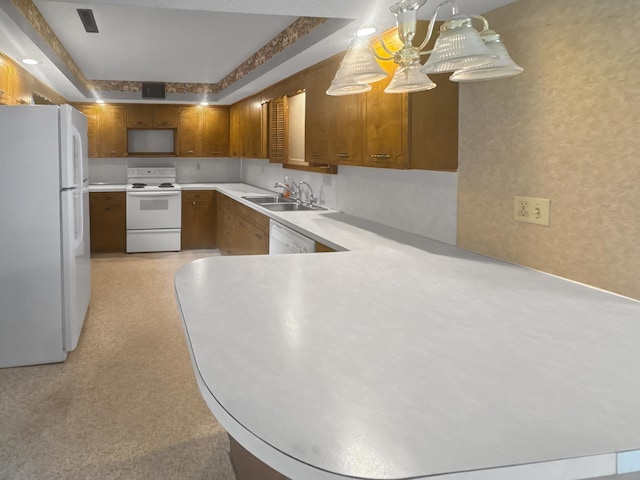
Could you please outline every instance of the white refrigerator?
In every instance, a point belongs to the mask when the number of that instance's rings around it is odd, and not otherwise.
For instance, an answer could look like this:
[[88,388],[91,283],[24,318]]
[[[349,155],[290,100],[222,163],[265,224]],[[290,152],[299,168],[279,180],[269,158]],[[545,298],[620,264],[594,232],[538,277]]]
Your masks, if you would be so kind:
[[0,106],[0,169],[2,180],[0,191],[0,368],[58,362],[62,362],[77,345],[89,304],[91,284],[89,221],[87,121],[85,115],[68,105],[56,106]]

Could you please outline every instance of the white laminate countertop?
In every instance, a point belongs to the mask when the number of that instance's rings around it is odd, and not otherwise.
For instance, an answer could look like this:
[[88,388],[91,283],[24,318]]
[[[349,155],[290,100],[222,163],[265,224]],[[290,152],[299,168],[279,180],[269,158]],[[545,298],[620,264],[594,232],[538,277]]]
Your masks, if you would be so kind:
[[97,183],[95,184],[89,184],[89,192],[126,192],[126,184],[109,184]]
[[[349,251],[300,255],[215,257],[194,261],[177,272],[174,284],[199,387],[207,404],[224,428],[252,454],[294,480],[364,479],[521,480],[574,480],[640,470],[640,302],[344,215],[338,211],[277,213],[268,215],[326,243]],[[240,184],[221,184],[215,188],[253,207],[241,196],[265,191]]]

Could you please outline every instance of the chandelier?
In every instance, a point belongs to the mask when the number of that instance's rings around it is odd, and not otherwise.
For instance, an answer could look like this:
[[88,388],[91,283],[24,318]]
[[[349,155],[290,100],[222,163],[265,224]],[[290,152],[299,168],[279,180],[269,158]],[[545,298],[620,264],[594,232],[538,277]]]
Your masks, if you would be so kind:
[[[362,26],[350,44],[331,85],[326,93],[335,96],[361,93],[371,90],[371,84],[386,78],[387,74],[376,60],[396,62],[397,68],[384,93],[407,93],[433,89],[437,86],[427,75],[452,72],[449,79],[456,82],[467,82],[494,79],[516,75],[524,71],[510,57],[498,34],[489,28],[487,20],[481,16],[460,14],[455,0],[447,0],[438,5],[430,22],[425,39],[419,47],[413,45],[417,24],[417,12],[428,0],[401,0],[390,6],[389,11],[396,16],[398,35],[402,47],[394,52],[385,43],[377,28],[369,24]],[[432,50],[424,50],[431,38],[438,13],[445,5],[452,8],[452,16],[441,25],[439,34]],[[368,38],[376,34],[382,50],[389,56],[383,56],[374,51]],[[423,66],[420,57],[429,55]],[[473,25],[474,21],[483,28],[479,31]]]

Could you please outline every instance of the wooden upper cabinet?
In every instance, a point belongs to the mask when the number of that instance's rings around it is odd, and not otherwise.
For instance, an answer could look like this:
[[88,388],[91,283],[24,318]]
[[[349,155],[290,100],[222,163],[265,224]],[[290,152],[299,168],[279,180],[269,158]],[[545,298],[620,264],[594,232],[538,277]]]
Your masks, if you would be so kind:
[[268,124],[268,156],[270,163],[285,163],[288,156],[287,151],[287,144],[286,139],[287,125],[286,104],[287,96],[275,98],[268,103],[268,113],[269,117]]
[[264,158],[264,153],[262,150],[262,113],[261,102],[254,96],[244,102],[244,121],[242,125],[242,135],[244,139],[244,156],[251,158]]
[[146,106],[137,105],[133,106],[126,107],[127,113],[127,128],[152,128],[152,118],[153,114],[151,106]]
[[32,92],[30,84],[25,73],[18,69],[13,69],[12,89],[13,91],[13,105],[29,105],[32,101]]
[[155,106],[152,111],[152,128],[176,128],[178,125],[178,108],[171,106]]
[[198,108],[194,107],[187,107],[178,111],[178,131],[176,152],[178,156],[202,156],[202,115]]
[[329,138],[330,114],[329,110],[330,98],[326,93],[331,83],[335,72],[323,63],[307,72],[305,79],[306,104],[305,109],[305,160],[310,163],[329,163],[329,151],[328,144]]
[[168,107],[153,105],[133,105],[127,107],[127,128],[144,128],[148,129],[155,128],[177,128],[178,119],[178,111],[177,107],[167,106]]
[[99,146],[99,106],[95,105],[81,105],[75,107],[86,116],[88,129],[88,157],[100,157]]
[[[328,124],[328,162],[332,164],[359,166],[363,164],[363,124],[364,120],[363,113],[365,95],[330,96],[325,94],[327,120]],[[327,61],[326,68],[331,76],[332,81],[342,59],[342,54]]]
[[126,111],[125,107],[113,106],[100,106],[98,109],[98,124],[99,132],[98,139],[99,149],[99,157],[127,157],[127,140],[126,117]]
[[229,143],[230,157],[241,157],[243,154],[243,149],[241,132],[242,106],[239,102],[231,106],[229,110],[229,128],[230,134]]
[[203,154],[207,157],[229,157],[229,109],[225,107],[207,107],[202,110],[203,120]]
[[230,153],[232,157],[265,158],[265,153],[263,150],[263,109],[258,96],[253,96],[231,106],[229,114],[230,116]]
[[408,121],[408,103],[407,94],[386,94],[382,92],[388,83],[387,79],[374,84],[372,90],[365,94],[364,111],[365,118],[364,127],[364,150],[363,165],[373,167],[409,168]]
[[[364,95],[364,135],[363,166],[394,168],[407,168],[455,171],[457,167],[458,95],[458,84],[448,80],[447,75],[433,75],[432,78],[438,86],[432,90],[413,93],[387,94],[382,91],[388,84],[396,66],[392,61],[380,62],[382,67],[389,73],[389,78],[373,84],[372,90]],[[396,28],[382,35],[386,44],[395,51],[402,45],[397,38]],[[421,21],[418,25],[415,43],[419,44],[426,34],[428,22]],[[384,53],[379,45],[373,46],[382,56]],[[432,48],[434,37],[426,49]]]
[[13,75],[11,66],[0,58],[0,104],[6,105],[12,103],[13,91]]

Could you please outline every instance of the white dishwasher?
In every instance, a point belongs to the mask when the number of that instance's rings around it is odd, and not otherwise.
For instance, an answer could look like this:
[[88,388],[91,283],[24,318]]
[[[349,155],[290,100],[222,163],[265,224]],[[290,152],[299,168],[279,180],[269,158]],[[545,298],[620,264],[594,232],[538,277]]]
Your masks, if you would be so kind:
[[315,241],[299,233],[292,229],[270,219],[269,242],[269,255],[296,253],[311,253],[315,252]]

